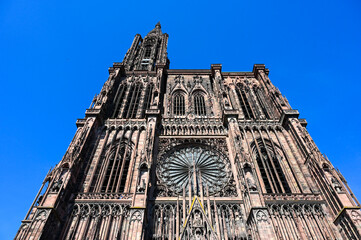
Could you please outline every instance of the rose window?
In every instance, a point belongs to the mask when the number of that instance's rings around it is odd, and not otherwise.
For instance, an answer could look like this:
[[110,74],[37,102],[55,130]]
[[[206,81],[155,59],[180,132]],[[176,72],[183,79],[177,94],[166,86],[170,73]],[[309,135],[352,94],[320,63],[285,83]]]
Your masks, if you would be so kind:
[[231,177],[231,173],[228,160],[225,156],[213,150],[200,147],[187,147],[178,149],[168,154],[158,163],[157,174],[162,184],[166,186],[168,191],[171,191],[179,194],[183,192],[183,188],[187,193],[190,188],[192,192],[198,194],[201,190],[201,186],[203,186],[202,190],[206,195],[208,189],[209,194],[211,195],[220,191],[225,187]]

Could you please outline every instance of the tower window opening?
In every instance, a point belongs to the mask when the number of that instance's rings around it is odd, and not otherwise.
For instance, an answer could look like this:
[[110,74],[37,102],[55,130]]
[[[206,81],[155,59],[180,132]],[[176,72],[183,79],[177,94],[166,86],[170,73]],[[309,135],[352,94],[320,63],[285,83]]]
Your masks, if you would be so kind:
[[141,118],[143,118],[145,116],[145,112],[148,108],[149,109],[151,102],[151,97],[153,88],[153,84],[148,84],[150,85],[147,85],[144,97],[143,104],[142,114]]
[[121,184],[120,182],[119,192],[124,192],[125,188],[125,186],[128,174],[130,162],[130,156],[126,156],[128,157],[126,158],[123,172],[121,176]]
[[90,192],[97,192],[108,193],[123,192],[128,174],[129,165],[132,148],[130,147],[126,147],[126,144],[123,142],[119,143],[119,141],[115,146],[119,144],[121,146],[113,147],[110,153],[107,158],[107,154],[102,155],[102,159],[97,166],[97,171],[102,171],[102,166],[106,167],[105,168],[104,176],[102,178],[102,174],[98,174],[94,175],[94,176],[90,190]]
[[265,104],[264,97],[263,99],[263,94],[260,89],[254,89],[255,94],[261,108],[266,118],[271,118],[271,117],[267,110],[267,106]]
[[141,63],[141,70],[147,70],[148,68],[149,63],[150,63],[149,59],[143,59]]
[[134,85],[131,85],[131,87],[129,89],[126,101],[125,102],[124,110],[123,111],[122,118],[127,118],[128,110],[129,110],[130,102],[131,102],[134,90]]
[[151,55],[151,47],[149,46],[148,45],[145,49],[144,59],[149,59]]
[[115,108],[116,110],[114,114],[113,118],[117,118],[120,114],[121,108],[123,104],[125,95],[127,89],[127,85],[123,85],[125,84],[121,85],[120,85],[119,89],[118,93],[119,91],[119,96],[116,102]]
[[281,193],[291,193],[291,190],[288,184],[280,163],[282,157],[273,151],[271,146],[264,146],[262,142],[258,143],[260,153],[255,147],[256,159],[267,194],[268,193],[274,193],[272,192]]
[[254,116],[251,107],[249,103],[245,92],[244,89],[241,89],[237,88],[237,93],[242,110],[244,114],[245,119],[250,119],[254,118]]
[[136,118],[139,106],[139,102],[143,87],[141,84],[136,84],[134,88],[132,88],[132,91],[129,91],[127,102],[127,107],[124,111],[123,118]]

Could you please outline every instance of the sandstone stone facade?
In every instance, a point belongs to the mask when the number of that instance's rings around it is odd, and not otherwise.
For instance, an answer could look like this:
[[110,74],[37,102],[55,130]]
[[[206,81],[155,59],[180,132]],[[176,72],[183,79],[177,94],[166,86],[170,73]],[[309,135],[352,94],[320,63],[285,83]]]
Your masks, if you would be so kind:
[[212,64],[210,69],[192,70],[169,69],[167,50],[168,35],[162,33],[160,23],[143,38],[137,34],[123,61],[109,68],[109,77],[100,92],[93,100],[83,119],[77,119],[77,131],[63,158],[56,167],[49,172],[16,235],[15,239],[229,239],[360,239],[361,229],[361,218],[360,205],[343,177],[320,152],[306,129],[307,120],[298,118],[299,114],[268,78],[269,71],[264,65],[256,64],[251,72],[222,72],[221,64]]

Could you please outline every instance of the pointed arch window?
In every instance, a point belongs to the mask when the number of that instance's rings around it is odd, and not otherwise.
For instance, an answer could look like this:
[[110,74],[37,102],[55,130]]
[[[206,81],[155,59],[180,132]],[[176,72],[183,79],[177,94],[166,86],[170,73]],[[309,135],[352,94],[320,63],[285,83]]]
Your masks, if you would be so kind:
[[108,159],[108,164],[101,189],[101,192],[116,192],[117,184],[117,180],[119,176],[121,167],[122,157],[124,153],[124,144],[116,155],[116,150],[114,149],[110,155]]
[[247,97],[245,90],[242,86],[238,86],[236,90],[238,98],[239,98],[240,106],[244,114],[245,119],[253,119],[254,117],[254,115],[252,109],[248,100]]
[[149,59],[151,55],[151,46],[146,46],[145,49],[144,59]]
[[127,89],[127,85],[125,84],[121,84],[118,89],[118,96],[117,98],[115,107],[116,111],[114,113],[113,118],[117,118],[120,114],[121,108],[123,105],[124,100]]
[[173,96],[173,114],[176,116],[181,116],[185,115],[185,98],[183,93],[181,92],[176,92]]
[[149,109],[151,103],[151,99],[153,90],[153,84],[151,83],[152,84],[148,84],[146,88],[144,98],[142,112],[141,118],[144,118],[146,110]]
[[90,188],[90,192],[100,192],[107,193],[124,192],[129,169],[129,165],[133,148],[131,143],[121,142],[117,141],[113,146],[109,146],[105,154],[102,155],[101,161],[98,162],[91,184]]
[[268,109],[266,99],[264,97],[264,93],[261,88],[257,87],[254,87],[253,90],[257,99],[258,102],[260,106],[262,111],[266,118],[272,118],[272,117],[269,111],[268,113],[267,107]]
[[126,119],[132,118],[136,118],[139,106],[139,103],[143,87],[143,85],[139,83],[136,84],[131,86],[128,93],[126,104],[124,109],[122,118],[128,118]]
[[282,157],[277,151],[273,149],[273,145],[267,141],[265,146],[262,140],[260,139],[254,143],[253,150],[261,175],[265,187],[266,193],[291,193],[291,190],[287,182],[285,175],[281,166]]
[[198,92],[193,95],[194,103],[194,105],[195,115],[200,116],[205,116],[206,114],[206,109],[204,97],[202,93],[200,92]]

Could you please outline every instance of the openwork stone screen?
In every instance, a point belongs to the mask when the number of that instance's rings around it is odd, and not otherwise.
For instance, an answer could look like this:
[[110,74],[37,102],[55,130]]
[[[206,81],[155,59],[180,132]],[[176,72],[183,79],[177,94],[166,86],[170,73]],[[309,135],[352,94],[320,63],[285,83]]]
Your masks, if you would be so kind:
[[222,190],[229,180],[231,174],[230,171],[230,167],[227,159],[215,151],[198,146],[194,147],[186,147],[178,149],[170,153],[158,164],[157,173],[162,182],[167,185],[169,190],[180,194],[184,189],[187,193],[190,190],[195,193],[199,193],[201,187],[208,190],[210,195],[216,193]]

